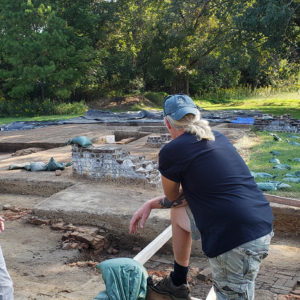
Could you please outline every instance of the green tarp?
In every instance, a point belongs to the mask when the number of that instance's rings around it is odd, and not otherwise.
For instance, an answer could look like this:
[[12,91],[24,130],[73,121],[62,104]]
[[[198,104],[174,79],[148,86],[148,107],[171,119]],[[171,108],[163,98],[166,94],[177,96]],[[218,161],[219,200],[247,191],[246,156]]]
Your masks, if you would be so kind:
[[87,147],[93,144],[92,143],[86,136],[77,136],[73,138],[68,141],[67,144],[76,144],[82,147]]
[[72,165],[72,162],[62,163],[57,162],[52,156],[47,164],[43,162],[28,162],[20,164],[13,164],[9,165],[8,169],[10,170],[23,169],[34,172],[41,171],[49,171],[64,170],[66,166],[67,167]]
[[[97,265],[97,269],[98,269],[102,272],[102,276],[106,286],[106,292],[99,293],[94,299],[124,300],[143,300],[146,298],[147,288],[147,280],[148,274],[145,268],[141,264],[134,260],[129,258],[116,258],[114,259],[106,260]],[[107,294],[108,298],[105,298]]]

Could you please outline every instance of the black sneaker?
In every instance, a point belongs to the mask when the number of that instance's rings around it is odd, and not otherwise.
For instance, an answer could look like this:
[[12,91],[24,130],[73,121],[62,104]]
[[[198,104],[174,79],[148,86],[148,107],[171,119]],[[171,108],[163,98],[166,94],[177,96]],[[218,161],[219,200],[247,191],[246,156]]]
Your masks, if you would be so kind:
[[147,281],[148,283],[148,287],[153,291],[159,294],[167,295],[168,296],[173,300],[191,300],[190,288],[188,284],[183,284],[179,286],[175,286],[170,276],[165,276],[162,280],[155,284],[154,285],[151,277],[149,277]]

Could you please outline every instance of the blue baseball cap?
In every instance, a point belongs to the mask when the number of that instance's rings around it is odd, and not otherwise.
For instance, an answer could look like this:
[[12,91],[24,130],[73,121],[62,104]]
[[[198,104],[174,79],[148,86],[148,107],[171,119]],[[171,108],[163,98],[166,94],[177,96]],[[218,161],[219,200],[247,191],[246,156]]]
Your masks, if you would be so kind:
[[196,105],[190,97],[184,94],[173,94],[175,95],[170,95],[165,98],[164,101],[163,108],[164,116],[170,115],[172,119],[176,120],[177,121],[181,119],[187,114],[191,114],[196,115],[198,110],[197,106]]

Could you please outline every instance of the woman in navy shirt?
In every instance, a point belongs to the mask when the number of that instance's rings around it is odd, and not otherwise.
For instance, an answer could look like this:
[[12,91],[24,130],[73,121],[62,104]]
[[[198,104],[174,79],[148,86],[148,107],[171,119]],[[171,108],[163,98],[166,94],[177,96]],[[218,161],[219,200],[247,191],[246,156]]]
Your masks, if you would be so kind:
[[159,169],[165,196],[154,198],[147,202],[136,212],[131,221],[130,232],[136,232],[139,226],[143,227],[152,209],[159,208],[171,208],[174,259],[174,271],[160,282],[149,286],[156,292],[168,295],[174,300],[191,299],[189,287],[187,283],[187,276],[192,240],[200,231],[203,251],[208,256],[212,271],[216,299],[254,299],[254,284],[261,260],[267,255],[272,233],[272,227],[273,215],[269,204],[262,193],[258,188],[245,163],[228,139],[222,134],[211,129],[206,120],[201,119],[199,110],[190,97],[182,94],[167,96],[164,102],[164,115],[166,125],[172,137],[172,141],[163,147],[159,154]]

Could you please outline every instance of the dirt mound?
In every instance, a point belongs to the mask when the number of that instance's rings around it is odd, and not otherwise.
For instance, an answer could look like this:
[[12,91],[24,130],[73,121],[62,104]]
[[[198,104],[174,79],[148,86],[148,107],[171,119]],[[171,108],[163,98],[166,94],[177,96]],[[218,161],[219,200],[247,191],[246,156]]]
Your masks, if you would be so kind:
[[123,97],[119,96],[119,97],[106,98],[102,98],[88,102],[87,104],[90,109],[111,110],[111,109],[116,110],[125,111],[130,109],[134,109],[134,106],[138,106],[142,108],[144,106],[153,106],[152,102],[142,95],[135,95],[137,96]]

